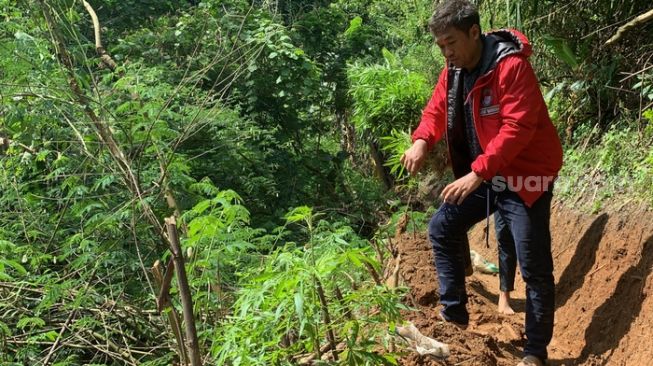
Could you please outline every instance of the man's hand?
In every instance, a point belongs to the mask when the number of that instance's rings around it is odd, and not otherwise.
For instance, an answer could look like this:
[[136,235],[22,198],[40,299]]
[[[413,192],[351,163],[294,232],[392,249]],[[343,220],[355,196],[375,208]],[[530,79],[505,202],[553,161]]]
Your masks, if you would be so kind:
[[446,203],[460,205],[467,196],[477,188],[479,187],[483,180],[483,178],[479,176],[473,171],[463,177],[446,186],[443,190],[440,196]]
[[421,168],[426,157],[428,152],[426,140],[417,139],[413,144],[401,157],[400,161],[405,167],[411,175],[415,175]]

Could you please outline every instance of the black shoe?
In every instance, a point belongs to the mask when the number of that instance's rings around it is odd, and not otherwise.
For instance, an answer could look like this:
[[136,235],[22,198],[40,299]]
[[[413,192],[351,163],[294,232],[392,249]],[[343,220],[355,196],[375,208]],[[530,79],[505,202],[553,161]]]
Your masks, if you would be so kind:
[[438,312],[438,314],[439,317],[443,322],[451,324],[460,330],[467,330],[468,326],[468,324],[459,323],[451,320],[448,320],[442,311]]

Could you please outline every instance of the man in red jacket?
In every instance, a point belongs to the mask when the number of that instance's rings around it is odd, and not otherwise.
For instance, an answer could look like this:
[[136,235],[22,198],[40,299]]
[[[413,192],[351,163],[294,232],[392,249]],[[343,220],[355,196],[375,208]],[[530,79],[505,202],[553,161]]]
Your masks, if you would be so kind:
[[421,168],[427,154],[438,140],[444,138],[448,146],[450,161],[456,180],[444,188],[441,196],[444,202],[429,223],[429,237],[434,249],[440,289],[441,316],[444,320],[465,327],[469,320],[466,303],[464,256],[468,230],[496,210],[512,233],[518,260],[526,286],[526,341],[522,366],[543,365],[547,358],[547,347],[552,337],[554,316],[554,283],[549,224],[553,182],[562,166],[562,149],[557,132],[550,119],[534,72],[528,60],[532,50],[525,36],[514,30],[502,30],[481,35],[478,10],[467,1],[451,0],[441,3],[430,21],[430,29],[448,64],[441,73],[433,94],[413,135],[413,146],[402,156],[402,162],[413,175]]

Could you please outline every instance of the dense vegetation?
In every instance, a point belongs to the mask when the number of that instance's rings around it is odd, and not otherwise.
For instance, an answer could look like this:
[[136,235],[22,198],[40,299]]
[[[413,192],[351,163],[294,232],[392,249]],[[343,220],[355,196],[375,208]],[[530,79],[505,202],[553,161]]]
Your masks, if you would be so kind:
[[[173,280],[170,305],[157,312],[158,282],[151,267],[174,256],[164,218],[176,216],[192,299],[201,354],[205,364],[270,365],[296,363],[325,354],[326,362],[354,365],[396,363],[385,334],[400,318],[402,291],[383,286],[383,266],[390,254],[392,225],[406,209],[427,209],[432,203],[422,199],[398,166],[398,156],[409,142],[406,135],[416,123],[443,62],[426,27],[432,8],[431,1],[257,1],[235,0],[182,1],[89,1],[99,20],[103,48],[97,48],[93,22],[83,0],[20,1],[0,0],[0,285],[0,364],[169,365],[189,356],[177,341],[182,288]],[[650,1],[511,1],[479,0],[485,28],[518,27],[531,36],[536,52],[533,58],[553,117],[566,146],[565,183],[558,188],[562,198],[589,197],[590,206],[597,211],[612,195],[653,203],[653,43],[650,39],[653,22],[638,24],[610,45],[603,44],[625,23],[650,9]]]

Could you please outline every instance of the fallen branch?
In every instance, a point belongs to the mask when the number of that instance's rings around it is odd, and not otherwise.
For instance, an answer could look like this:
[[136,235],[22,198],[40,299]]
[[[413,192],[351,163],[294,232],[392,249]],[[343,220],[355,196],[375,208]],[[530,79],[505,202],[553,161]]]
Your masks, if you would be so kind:
[[[43,365],[47,366],[50,362],[51,357],[53,356],[56,349],[57,349],[65,331],[68,327],[73,319],[77,316],[77,310],[73,310],[69,315],[66,321],[61,328],[55,341],[52,345],[49,351],[44,360]],[[91,281],[94,277],[97,270],[97,267],[92,270],[92,271],[82,291],[80,292],[84,293],[87,291],[91,283]]]
[[77,313],[74,311],[70,313],[70,314],[66,321],[61,328],[55,341],[52,345],[43,363],[44,365],[48,365],[52,356],[57,348],[58,348],[64,333],[64,332],[68,327],[70,323],[73,319]]
[[647,12],[642,14],[620,27],[617,31],[609,40],[604,43],[604,46],[610,46],[614,44],[619,41],[622,37],[624,33],[635,27],[642,25],[647,22],[653,20],[653,8]]
[[119,354],[123,359],[128,360],[133,364],[138,365],[139,361],[134,358],[129,350],[125,350],[120,346],[111,340],[110,338],[95,331],[89,331],[90,334],[97,339],[101,340],[102,342],[106,344],[109,349],[110,349],[115,353]]
[[[313,361],[321,357],[321,355],[326,354],[329,352],[333,352],[332,345],[329,343],[327,343],[314,352],[309,354],[303,354],[292,356],[293,362],[299,365],[309,365],[313,363]],[[339,352],[345,349],[346,345],[342,342],[336,346],[336,352]]]

